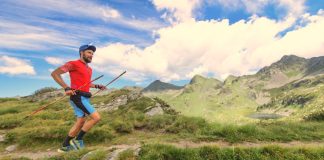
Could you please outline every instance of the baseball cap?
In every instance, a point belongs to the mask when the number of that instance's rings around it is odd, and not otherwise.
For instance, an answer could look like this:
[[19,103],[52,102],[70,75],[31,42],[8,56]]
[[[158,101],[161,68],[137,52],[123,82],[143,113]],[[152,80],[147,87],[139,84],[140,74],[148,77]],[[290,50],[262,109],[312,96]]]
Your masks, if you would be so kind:
[[94,52],[96,51],[96,47],[94,45],[88,44],[86,45],[84,45],[80,46],[79,51],[79,52],[90,49],[91,50]]

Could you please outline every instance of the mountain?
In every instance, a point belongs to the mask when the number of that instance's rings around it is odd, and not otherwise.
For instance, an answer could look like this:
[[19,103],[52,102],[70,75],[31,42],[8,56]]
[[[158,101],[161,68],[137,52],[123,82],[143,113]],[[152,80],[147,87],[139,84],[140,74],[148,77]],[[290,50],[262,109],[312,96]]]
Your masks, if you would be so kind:
[[161,82],[160,80],[156,80],[143,89],[143,92],[153,92],[167,90],[178,90],[183,88],[184,87],[174,85],[169,83]]
[[[225,122],[230,121],[251,121],[247,116],[248,115],[255,112],[258,107],[269,104],[274,100],[275,92],[287,92],[287,90],[281,90],[277,88],[284,88],[288,86],[294,86],[301,85],[307,81],[314,81],[313,84],[317,83],[322,84],[323,82],[315,79],[323,74],[324,66],[324,57],[315,57],[308,59],[292,55],[288,55],[282,57],[279,61],[275,62],[269,66],[264,67],[255,74],[252,75],[236,76],[231,75],[222,82],[216,79],[204,77],[200,75],[195,75],[187,85],[183,89],[176,92],[169,92],[165,91],[152,93],[151,96],[161,98],[172,106],[179,112],[185,115],[202,117],[212,121],[221,121]],[[298,92],[302,92],[307,89],[307,87],[299,88],[290,87],[290,93]],[[313,92],[312,90],[308,90],[309,92]],[[313,93],[317,95],[321,93]]]
[[212,78],[206,78],[200,75],[195,75],[191,80],[189,84],[187,84],[184,88],[184,92],[187,93],[199,90],[201,92],[205,92],[210,90],[214,90],[221,87],[222,86],[222,82],[216,79]]
[[307,77],[287,84],[281,87],[269,90],[271,94],[271,101],[258,107],[257,110],[263,113],[273,113],[297,118],[301,118],[311,120],[315,120],[324,117],[324,75],[322,74],[312,77]]

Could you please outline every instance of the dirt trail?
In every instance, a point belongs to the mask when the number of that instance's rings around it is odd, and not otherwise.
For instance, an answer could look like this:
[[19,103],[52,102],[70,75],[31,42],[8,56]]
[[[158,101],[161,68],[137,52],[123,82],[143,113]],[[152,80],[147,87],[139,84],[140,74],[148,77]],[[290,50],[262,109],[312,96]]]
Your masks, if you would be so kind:
[[[233,147],[248,147],[246,148],[253,147],[262,147],[272,145],[274,145],[287,148],[292,147],[301,147],[306,148],[313,147],[317,148],[318,147],[324,147],[324,142],[316,141],[310,142],[306,142],[294,141],[285,143],[281,142],[258,142],[260,143],[245,142],[233,144],[226,142],[222,141],[210,142],[201,142],[197,143],[190,141],[180,141],[178,142],[160,142],[157,144],[171,145],[180,148],[196,148],[206,146],[213,146],[222,148]],[[24,157],[32,159],[40,159],[52,157],[60,154],[62,154],[54,151],[47,151],[31,152],[15,151],[17,152],[9,153],[0,153],[0,159],[10,156],[11,158],[15,158]],[[121,152],[127,149],[133,149],[140,148],[139,144],[128,145],[123,144],[119,145],[116,145],[104,147],[99,148],[108,152],[108,150],[116,149],[115,150],[110,157],[109,159],[113,159],[111,157],[115,157]],[[94,148],[99,149],[98,147],[94,146],[90,148]]]

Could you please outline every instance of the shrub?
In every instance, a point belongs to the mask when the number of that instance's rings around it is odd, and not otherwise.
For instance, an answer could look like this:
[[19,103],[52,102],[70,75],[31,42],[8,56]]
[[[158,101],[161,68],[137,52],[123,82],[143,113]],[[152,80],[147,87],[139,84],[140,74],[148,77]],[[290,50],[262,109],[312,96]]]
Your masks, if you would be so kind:
[[320,110],[322,111],[312,113],[304,117],[303,118],[308,121],[324,121],[324,110]]
[[130,133],[132,132],[134,127],[133,126],[130,122],[125,122],[117,120],[118,121],[115,121],[112,125],[116,132],[119,133]]
[[146,128],[150,130],[164,129],[168,126],[174,123],[174,122],[176,118],[176,116],[168,115],[157,115],[153,116],[149,118],[148,119],[147,123]]
[[167,132],[172,133],[178,133],[182,132],[189,133],[194,133],[201,130],[202,129],[207,126],[208,126],[208,123],[202,118],[194,117],[190,117],[180,116],[171,126],[166,129]]
[[34,92],[33,95],[34,96],[40,95],[45,93],[50,92],[57,90],[57,88],[51,87],[45,87],[40,89],[39,89]]

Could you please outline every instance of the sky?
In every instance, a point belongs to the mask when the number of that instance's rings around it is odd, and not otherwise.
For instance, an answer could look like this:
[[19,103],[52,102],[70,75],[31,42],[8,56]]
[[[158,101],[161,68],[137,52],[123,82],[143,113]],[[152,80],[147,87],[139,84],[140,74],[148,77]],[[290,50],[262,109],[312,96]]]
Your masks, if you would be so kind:
[[[127,73],[109,87],[118,88],[126,86],[145,86],[157,79],[178,85],[184,85],[196,74],[224,80],[229,75],[239,76],[256,73],[261,68],[279,60],[284,55],[295,55],[307,58],[320,56],[324,56],[324,0],[59,0],[2,0],[0,4],[0,97],[24,96],[31,94],[36,90],[45,87],[60,87],[50,76],[51,72],[68,61],[79,59],[78,47],[82,45],[91,43],[98,48],[90,65],[93,69],[93,77],[104,74],[104,77],[95,83],[103,84],[107,83],[126,69]],[[65,73],[64,79],[69,84],[69,76]]]

